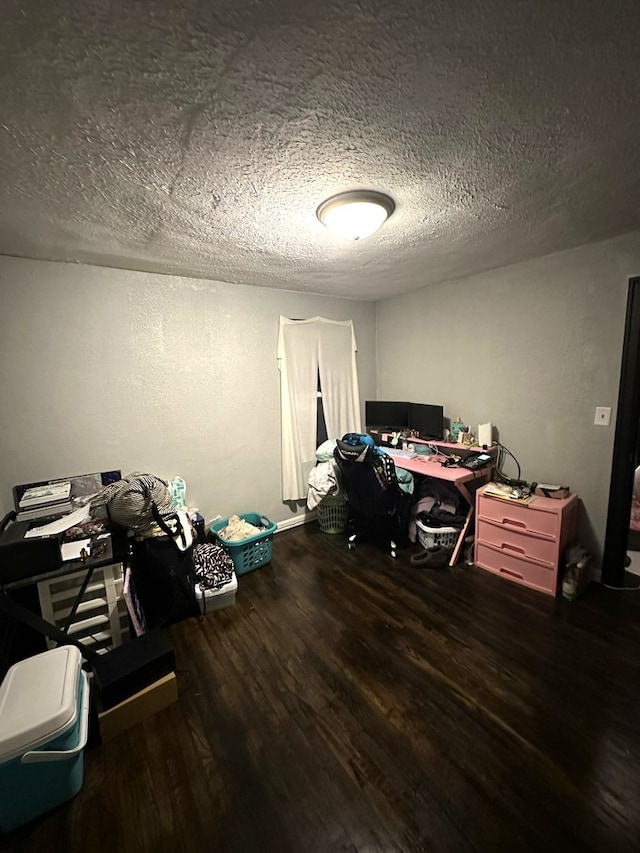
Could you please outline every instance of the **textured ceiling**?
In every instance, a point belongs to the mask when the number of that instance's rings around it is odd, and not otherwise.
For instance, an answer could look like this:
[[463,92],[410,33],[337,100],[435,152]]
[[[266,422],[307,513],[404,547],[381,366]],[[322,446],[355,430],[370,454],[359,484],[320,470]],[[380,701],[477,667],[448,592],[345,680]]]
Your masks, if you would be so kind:
[[[112,0],[3,0],[0,34],[0,253],[36,258],[77,261],[372,300],[632,230],[640,224],[640,97],[637,50],[640,39],[640,4],[635,0],[430,0],[323,0],[222,0],[137,3]],[[362,187],[380,189],[395,198],[396,212],[376,235],[356,244],[332,237],[315,218],[316,205],[335,192]]]

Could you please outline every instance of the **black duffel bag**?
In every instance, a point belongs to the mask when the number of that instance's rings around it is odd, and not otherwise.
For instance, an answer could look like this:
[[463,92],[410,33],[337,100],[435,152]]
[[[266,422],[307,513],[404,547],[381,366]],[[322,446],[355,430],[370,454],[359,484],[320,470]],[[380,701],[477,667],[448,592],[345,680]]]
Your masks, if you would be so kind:
[[186,618],[199,614],[195,590],[195,577],[193,557],[193,544],[191,532],[185,528],[189,523],[184,514],[160,515],[157,507],[152,500],[151,509],[156,522],[165,535],[147,537],[139,541],[132,540],[130,551],[131,569],[137,596],[143,611],[147,630],[167,627]]

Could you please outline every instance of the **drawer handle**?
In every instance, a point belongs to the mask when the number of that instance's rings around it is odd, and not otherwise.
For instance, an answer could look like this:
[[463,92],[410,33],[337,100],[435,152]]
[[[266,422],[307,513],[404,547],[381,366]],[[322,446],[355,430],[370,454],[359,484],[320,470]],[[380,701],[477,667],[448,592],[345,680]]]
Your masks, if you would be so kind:
[[526,553],[524,549],[513,545],[508,543],[501,543],[501,550],[509,550],[520,554],[525,555]]
[[523,580],[523,576],[520,574],[516,572],[503,568],[501,568],[499,572],[512,576],[521,580]]
[[504,517],[503,516],[502,523],[505,524],[510,525],[515,527],[522,528],[526,529],[526,523],[524,522]]

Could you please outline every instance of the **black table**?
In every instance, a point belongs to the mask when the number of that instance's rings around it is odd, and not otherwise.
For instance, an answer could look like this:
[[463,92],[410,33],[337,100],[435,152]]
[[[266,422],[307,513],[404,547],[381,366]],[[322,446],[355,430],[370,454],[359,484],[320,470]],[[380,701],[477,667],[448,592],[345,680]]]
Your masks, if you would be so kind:
[[[95,658],[98,653],[67,633],[95,569],[110,565],[127,562],[129,548],[125,531],[110,530],[110,548],[100,557],[66,561],[59,567],[53,570],[38,571],[38,567],[34,565],[32,574],[0,585],[0,614],[11,618],[44,636],[61,644],[71,644],[78,647],[86,661]],[[11,598],[10,591],[36,585],[40,581],[55,579],[79,571],[85,571],[85,576],[72,605],[71,610],[62,627],[47,621],[39,614]]]

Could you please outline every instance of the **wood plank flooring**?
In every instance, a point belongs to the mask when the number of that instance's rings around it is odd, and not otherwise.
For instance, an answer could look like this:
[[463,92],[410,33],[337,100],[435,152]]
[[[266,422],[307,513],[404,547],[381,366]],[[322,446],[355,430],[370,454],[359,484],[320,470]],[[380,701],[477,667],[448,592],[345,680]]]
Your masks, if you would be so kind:
[[241,578],[235,607],[176,625],[172,630],[178,664],[179,702],[114,740],[85,752],[85,784],[76,799],[4,838],[2,850],[162,853],[166,851],[220,851],[226,853],[416,853],[420,851],[638,851],[640,845],[640,593],[620,593],[595,587],[573,603],[520,588],[471,566],[422,571],[409,565],[410,546],[395,561],[368,544],[348,552],[343,537],[324,534],[311,524],[275,536],[273,563]]

